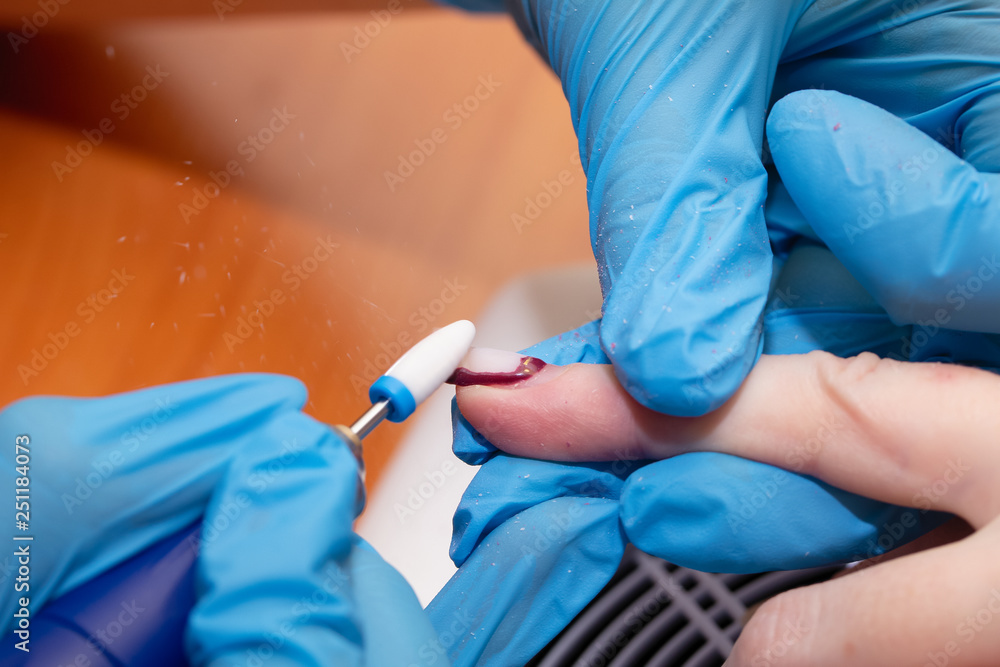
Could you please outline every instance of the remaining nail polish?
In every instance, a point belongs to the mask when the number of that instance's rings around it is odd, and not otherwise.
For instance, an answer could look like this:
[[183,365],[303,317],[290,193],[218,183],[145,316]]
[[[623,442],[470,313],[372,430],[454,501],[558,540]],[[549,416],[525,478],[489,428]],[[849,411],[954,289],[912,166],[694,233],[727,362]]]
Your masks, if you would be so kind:
[[484,385],[512,385],[532,377],[545,367],[546,363],[538,358],[508,351],[474,347],[468,353],[462,363],[446,381],[457,386]]

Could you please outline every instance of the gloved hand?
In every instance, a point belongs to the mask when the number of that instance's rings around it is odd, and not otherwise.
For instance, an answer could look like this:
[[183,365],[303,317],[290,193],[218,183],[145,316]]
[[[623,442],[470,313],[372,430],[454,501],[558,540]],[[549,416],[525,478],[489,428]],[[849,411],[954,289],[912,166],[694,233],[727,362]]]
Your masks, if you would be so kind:
[[[255,664],[308,666],[315,665],[445,665],[436,634],[408,583],[351,529],[357,509],[358,464],[346,441],[329,428],[296,410],[281,414],[256,431],[252,440],[236,453],[207,508],[198,561],[198,602],[188,621],[187,649],[193,665]],[[212,517],[226,517],[222,530],[212,527]]]
[[[573,0],[511,0],[508,4],[521,29],[561,79],[579,141],[583,167],[587,175],[591,236],[605,298],[599,339],[621,383],[641,404],[672,415],[702,415],[724,402],[739,385],[761,352],[760,323],[767,299],[772,267],[763,212],[767,178],[761,159],[764,121],[773,86],[781,95],[800,88],[821,86],[854,92],[937,135],[941,130],[965,159],[997,162],[994,129],[1000,121],[996,94],[1000,48],[990,24],[1000,13],[996,4],[977,5],[974,11],[961,2],[931,2],[910,10],[894,0],[880,2],[785,0],[762,5],[739,0],[704,2],[605,0],[584,3]],[[497,0],[456,0],[460,6],[499,9],[505,5]]]
[[[30,591],[17,592],[9,580],[0,594],[6,632],[18,597],[30,594],[32,611],[204,516],[199,551],[199,602],[189,620],[188,647],[193,664],[228,664],[258,660],[278,665],[426,664],[428,654],[445,665],[430,623],[405,580],[350,530],[357,509],[358,465],[347,444],[330,429],[300,412],[306,400],[305,387],[290,377],[257,374],[215,377],[96,399],[41,397],[21,400],[0,411],[0,436],[6,444],[2,487],[14,497],[19,465],[27,465],[30,494],[28,529],[13,534],[30,537]],[[156,620],[130,624],[129,633],[158,629]]]
[[[195,521],[202,513],[233,452],[246,445],[258,430],[281,414],[298,410],[304,401],[304,387],[293,379],[266,375],[233,375],[163,386],[104,398],[31,397],[8,405],[0,413],[0,428],[5,466],[0,474],[0,486],[12,499],[18,487],[17,454],[26,454],[30,494],[30,516],[27,529],[8,528],[14,535],[31,536],[30,590],[33,610]],[[17,597],[13,585],[0,587],[0,607],[4,633],[11,628],[11,613]],[[15,437],[28,436],[27,453],[15,449]]]
[[[885,504],[850,494],[808,477],[741,458],[712,453],[694,453],[660,461],[631,472],[624,460],[609,464],[628,477],[618,491],[620,517],[628,539],[647,552],[696,569],[746,572],[807,566],[872,557],[910,541],[946,518],[924,502],[915,510]],[[891,285],[895,269],[907,271],[907,280],[926,287],[940,264],[929,260],[943,229],[951,229],[952,248],[973,249],[995,231],[995,200],[989,199],[988,186],[995,177],[974,172],[903,122],[856,100],[833,94],[805,92],[775,106],[769,126],[782,132],[773,151],[794,199],[810,214],[815,232],[803,221],[791,227],[806,230],[805,236],[832,238],[856,219],[858,202],[869,202],[907,156],[934,150],[936,166],[927,165],[927,183],[888,211],[875,232],[858,235],[853,243],[831,243],[842,260],[865,277]],[[764,323],[764,343],[769,354],[802,353],[821,348],[844,357],[868,350],[896,358],[945,360],[1000,369],[1000,336],[896,324],[829,250],[805,239],[794,242],[774,284]],[[525,522],[526,508],[544,512],[546,499],[574,495],[574,490],[551,482],[553,465],[569,472],[581,466],[525,460],[497,452],[459,416],[456,421],[455,453],[469,462],[483,465],[456,514],[452,557],[461,564],[472,549],[499,551],[486,536],[518,522],[535,531],[547,521]],[[597,324],[532,347],[528,352],[553,363],[606,362],[597,343]],[[965,300],[960,317],[987,331],[997,331],[997,297],[984,287],[976,289],[983,298]],[[824,433],[788,453],[787,466],[794,471],[823,445]],[[927,289],[919,303],[925,313],[948,307],[948,292]],[[776,219],[787,220],[802,216],[785,194],[773,204]],[[603,564],[588,575],[606,582],[615,568]],[[580,608],[563,608],[550,625],[568,622]],[[801,113],[803,99],[815,94],[823,101]],[[916,219],[925,226],[920,235],[901,227]],[[952,224],[955,214],[969,216],[965,225]],[[528,647],[538,642],[526,636],[517,639]],[[976,193],[971,207],[962,193]],[[947,264],[961,277],[959,262]],[[507,490],[513,478],[520,480],[515,490]],[[579,534],[599,548],[596,538]],[[962,189],[970,181],[980,188]],[[548,471],[538,482],[537,470]],[[911,260],[916,253],[924,264]]]

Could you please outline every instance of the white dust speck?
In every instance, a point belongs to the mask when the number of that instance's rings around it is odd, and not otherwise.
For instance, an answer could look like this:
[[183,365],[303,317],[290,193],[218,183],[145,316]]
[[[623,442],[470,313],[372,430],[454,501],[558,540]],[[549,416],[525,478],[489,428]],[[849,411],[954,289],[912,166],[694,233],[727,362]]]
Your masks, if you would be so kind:
[[105,52],[106,56],[109,60],[115,58],[115,48],[111,45],[106,45]]
[[274,263],[282,267],[282,268],[286,268],[286,265],[272,258],[267,256],[260,252],[255,251],[255,253],[266,260]]
[[121,236],[121,237],[117,239],[117,243],[121,243],[125,241],[126,237],[127,236]]

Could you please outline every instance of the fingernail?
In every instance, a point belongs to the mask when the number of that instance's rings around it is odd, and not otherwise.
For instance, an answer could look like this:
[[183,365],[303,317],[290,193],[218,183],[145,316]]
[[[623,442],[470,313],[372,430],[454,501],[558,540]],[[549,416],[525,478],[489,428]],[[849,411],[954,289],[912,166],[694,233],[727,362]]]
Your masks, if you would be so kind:
[[445,381],[456,386],[486,385],[493,386],[514,385],[534,377],[547,365],[544,361],[535,357],[514,352],[489,348],[473,347],[463,360],[461,366]]

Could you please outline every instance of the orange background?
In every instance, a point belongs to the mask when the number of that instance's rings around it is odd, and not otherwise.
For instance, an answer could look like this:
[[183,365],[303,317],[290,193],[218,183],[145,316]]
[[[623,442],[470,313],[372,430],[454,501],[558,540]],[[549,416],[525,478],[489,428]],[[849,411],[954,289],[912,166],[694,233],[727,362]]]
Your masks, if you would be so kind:
[[[299,376],[310,388],[309,414],[330,422],[349,422],[367,407],[365,365],[383,370],[396,341],[412,342],[434,327],[462,318],[475,318],[491,294],[513,277],[538,268],[590,260],[584,183],[566,104],[557,81],[505,17],[476,17],[408,2],[387,21],[364,11],[268,13],[268,3],[248,0],[220,18],[208,2],[174,3],[168,19],[140,3],[68,3],[15,53],[7,39],[0,47],[0,171],[0,266],[3,273],[0,404],[32,394],[100,395],[168,382],[246,370]],[[374,482],[405,425],[386,425],[365,441],[370,483]],[[446,139],[392,192],[384,175],[437,130]],[[567,170],[571,183],[527,226],[516,227],[511,217]],[[194,204],[197,191],[232,160],[242,173],[186,220],[180,206]],[[276,108],[293,116],[253,158],[240,145],[269,125]],[[0,10],[0,20],[17,33],[39,5],[17,1]],[[69,148],[89,143],[83,132],[101,139],[71,172],[55,173],[53,162],[66,163]],[[35,376],[22,374],[45,345],[51,358]],[[113,299],[105,290],[117,271],[133,276]],[[167,74],[153,86],[137,93],[149,66]],[[456,104],[470,106],[459,127],[446,112]],[[499,84],[481,99],[469,101],[483,79]],[[262,318],[245,341],[239,318]],[[291,279],[296,266],[316,269],[304,279]],[[122,103],[123,94],[136,106],[121,119]],[[264,302],[278,290],[283,302],[271,308]],[[325,260],[326,254],[317,240],[337,246]],[[105,300],[98,313],[88,298]]]

